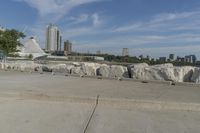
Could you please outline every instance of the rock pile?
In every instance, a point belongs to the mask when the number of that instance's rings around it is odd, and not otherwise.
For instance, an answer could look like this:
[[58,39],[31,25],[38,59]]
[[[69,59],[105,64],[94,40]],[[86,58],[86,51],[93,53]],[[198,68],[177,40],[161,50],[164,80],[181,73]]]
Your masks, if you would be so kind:
[[197,78],[199,74],[200,77],[200,69],[198,68],[188,66],[180,67],[176,67],[171,64],[165,64],[150,66],[146,64],[137,64],[131,66],[131,74],[133,79],[151,80],[171,81],[178,82],[197,82]]
[[8,62],[4,64],[0,62],[0,68],[11,69],[9,70],[28,71],[35,71],[52,72],[56,72],[70,74],[77,74],[83,76],[85,75],[90,76],[99,76],[111,78],[129,78],[144,80],[157,80],[164,81],[185,82],[189,82],[200,83],[200,68],[187,66],[182,67],[178,67],[174,66],[171,64],[165,64],[150,66],[148,64],[144,63],[138,64],[134,64],[127,67],[116,65],[112,65],[93,63],[76,62],[72,63],[64,64],[39,64],[35,63],[32,61],[18,61],[16,62]]
[[8,62],[4,64],[2,63],[0,63],[1,68],[4,68],[8,70],[28,71],[34,71],[53,72],[58,72],[63,73],[76,74],[84,76],[84,75],[91,76],[99,76],[111,78],[123,77],[127,77],[127,68],[122,66],[112,65],[101,64],[95,63],[78,63],[76,62],[68,64],[46,64],[48,65],[34,63],[33,61],[27,61],[21,62],[23,61],[19,61],[15,62]]

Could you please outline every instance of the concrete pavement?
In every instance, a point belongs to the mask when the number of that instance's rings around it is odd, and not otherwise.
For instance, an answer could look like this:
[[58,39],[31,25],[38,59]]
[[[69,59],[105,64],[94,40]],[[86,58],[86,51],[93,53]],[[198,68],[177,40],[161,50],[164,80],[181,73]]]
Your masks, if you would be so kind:
[[[0,71],[0,132],[3,133],[54,133],[83,133],[84,131],[88,133],[142,133],[200,133],[200,88],[189,86],[172,86],[164,84],[143,83],[126,81],[105,80],[97,79],[92,79],[73,77],[67,77],[59,75],[41,74],[33,73],[35,74],[16,72]],[[100,95],[97,107],[95,111],[94,110],[97,95]]]

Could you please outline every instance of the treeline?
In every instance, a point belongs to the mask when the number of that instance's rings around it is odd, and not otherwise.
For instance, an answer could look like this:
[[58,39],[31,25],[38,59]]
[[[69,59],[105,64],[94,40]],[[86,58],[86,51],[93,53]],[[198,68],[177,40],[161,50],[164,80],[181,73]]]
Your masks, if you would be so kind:
[[154,65],[167,63],[171,63],[175,66],[195,66],[196,64],[189,63],[185,62],[175,61],[161,61],[157,59],[153,59],[143,58],[141,59],[137,57],[125,56],[126,57],[122,56],[120,56],[105,54],[96,55],[98,54],[79,53],[76,53],[76,55],[81,56],[97,56],[104,57],[105,61],[113,62],[118,63],[123,63],[121,64],[126,63],[146,63],[150,65]]

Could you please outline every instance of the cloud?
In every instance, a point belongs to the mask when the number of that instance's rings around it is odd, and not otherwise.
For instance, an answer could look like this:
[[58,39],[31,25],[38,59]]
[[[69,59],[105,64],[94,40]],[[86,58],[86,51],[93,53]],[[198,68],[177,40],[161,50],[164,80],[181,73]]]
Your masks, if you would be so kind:
[[117,27],[118,28],[113,29],[113,32],[125,32],[144,31],[158,31],[162,29],[165,29],[165,31],[176,30],[188,30],[198,28],[200,24],[200,21],[196,21],[200,18],[200,11],[192,11],[190,12],[172,13],[163,13],[157,14],[151,17],[151,19],[145,22],[144,21],[138,22],[130,23],[126,25]]
[[28,4],[31,7],[37,10],[41,19],[44,21],[46,20],[48,21],[50,20],[55,22],[59,20],[65,16],[67,14],[73,9],[79,6],[84,4],[88,4],[90,3],[102,1],[103,0],[16,0],[14,1],[20,2],[24,2]]
[[63,30],[63,33],[67,39],[68,38],[76,37],[86,34],[84,35],[88,34],[87,35],[91,34],[95,32],[92,27],[79,27],[77,28],[70,28],[66,30]]
[[113,28],[113,32],[125,32],[134,30],[138,29],[142,29],[142,26],[145,24],[141,23],[135,23],[131,24],[123,26],[118,27],[114,29]]
[[71,17],[70,16],[69,21],[73,21],[67,25],[74,25],[83,23],[91,21],[92,22],[92,26],[94,27],[98,27],[101,26],[102,22],[102,20],[100,20],[100,17],[98,13],[95,13],[91,14],[82,14],[77,17]]
[[168,37],[163,36],[153,35],[148,35],[146,36],[142,35],[140,36],[128,35],[126,36],[118,36],[103,40],[98,42],[100,45],[104,46],[108,45],[110,47],[117,47],[121,48],[126,47],[131,47],[138,46],[146,44],[155,43],[161,42],[161,41],[166,39]]
[[71,25],[77,24],[85,22],[89,19],[89,15],[87,14],[81,14],[80,16],[76,17],[70,17],[69,20],[73,22],[71,23],[69,24]]
[[100,41],[99,42],[98,41],[99,45],[104,46],[108,45],[111,47],[117,47],[121,48],[126,47],[157,47],[157,44],[159,44],[159,47],[165,47],[166,45],[175,46],[183,46],[189,44],[195,44],[199,42],[200,42],[200,37],[199,39],[200,34],[178,34],[174,35],[134,35],[118,36]]
[[157,23],[162,22],[171,21],[179,19],[186,19],[195,15],[199,15],[200,13],[200,12],[198,12],[192,11],[194,12],[189,12],[175,13],[162,13],[154,16],[152,21],[150,22],[153,23]]
[[91,16],[93,20],[93,23],[94,27],[97,27],[101,25],[101,20],[100,22],[99,15],[96,13],[95,13]]

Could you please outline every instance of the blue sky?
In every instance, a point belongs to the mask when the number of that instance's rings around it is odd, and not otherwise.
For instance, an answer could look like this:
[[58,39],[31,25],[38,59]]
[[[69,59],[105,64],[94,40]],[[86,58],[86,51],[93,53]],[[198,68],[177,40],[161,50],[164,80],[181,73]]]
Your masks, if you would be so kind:
[[0,11],[0,25],[9,28],[15,28],[21,31],[25,30],[26,36],[35,36],[42,47],[44,47],[45,39],[45,29],[47,24],[52,23],[56,24],[61,29],[64,40],[70,39],[74,44],[74,50],[84,52],[88,51],[93,52],[100,50],[107,53],[121,54],[122,48],[126,47],[130,49],[130,55],[141,55],[139,54],[149,55],[154,57],[163,56],[168,56],[169,53],[174,53],[181,56],[188,54],[195,54],[200,58],[200,0],[1,0]]

